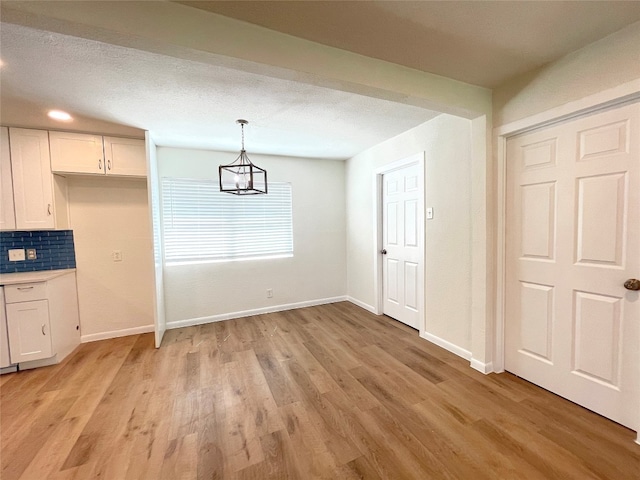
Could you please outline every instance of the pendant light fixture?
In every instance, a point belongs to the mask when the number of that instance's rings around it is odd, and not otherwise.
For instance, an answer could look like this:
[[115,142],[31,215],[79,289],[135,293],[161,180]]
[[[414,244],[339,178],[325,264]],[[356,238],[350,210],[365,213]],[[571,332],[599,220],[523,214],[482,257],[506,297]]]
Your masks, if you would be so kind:
[[235,122],[241,125],[242,133],[242,146],[240,154],[233,163],[219,166],[219,173],[220,191],[238,195],[263,194],[267,194],[267,171],[253,164],[246,154],[244,143],[244,126],[248,124],[248,120],[239,119]]

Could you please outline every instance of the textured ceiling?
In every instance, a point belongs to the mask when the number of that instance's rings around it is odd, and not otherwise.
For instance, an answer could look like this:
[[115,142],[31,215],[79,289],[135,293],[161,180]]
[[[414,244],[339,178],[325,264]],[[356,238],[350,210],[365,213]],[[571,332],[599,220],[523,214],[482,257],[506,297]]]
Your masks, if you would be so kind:
[[[2,120],[5,124],[51,127],[51,123],[41,124],[48,108],[63,108],[75,116],[152,131],[158,145],[235,151],[240,147],[240,129],[235,123],[236,118],[246,118],[250,123],[246,130],[247,152],[335,159],[346,159],[372,146],[433,118],[438,113],[416,107],[296,82],[283,80],[69,36],[3,23],[0,33],[3,65],[1,72]],[[57,129],[87,130],[85,122],[58,124]]]
[[177,3],[224,15],[312,41],[492,89],[517,75],[541,66],[640,20],[640,1],[420,1],[266,1],[181,1]]
[[[618,30],[640,18],[640,2],[449,2],[413,1],[251,2],[197,2],[180,2],[5,2],[0,3],[3,21],[0,30],[2,66],[0,70],[0,118],[3,124],[132,135],[149,130],[160,145],[237,151],[240,133],[234,119],[248,118],[247,143],[248,152],[285,155],[345,159],[434,117],[438,113],[415,106],[434,104],[416,103],[400,89],[381,92],[358,83],[352,85],[317,73],[324,55],[333,60],[346,58],[344,50],[393,63],[407,66],[399,80],[421,84],[420,70],[479,85],[494,86],[519,73],[535,68]],[[223,55],[209,55],[198,43],[214,25],[250,32],[251,39],[270,38],[260,55],[283,55],[291,37],[286,35],[266,36],[256,31],[266,31],[207,11],[229,16],[340,49],[313,50],[319,57],[307,72],[301,66],[275,74],[269,61],[255,55],[245,58],[247,44],[238,35]],[[67,110],[75,117],[71,124],[54,124],[44,116],[49,107]],[[366,73],[380,76],[393,70],[375,67]],[[126,17],[134,9],[138,16]]]

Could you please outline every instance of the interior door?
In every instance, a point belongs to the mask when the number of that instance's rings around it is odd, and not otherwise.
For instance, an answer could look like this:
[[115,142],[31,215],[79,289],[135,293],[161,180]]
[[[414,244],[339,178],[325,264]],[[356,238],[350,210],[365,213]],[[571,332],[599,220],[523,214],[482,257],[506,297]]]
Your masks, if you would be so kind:
[[630,428],[639,429],[638,409],[640,402],[640,305],[639,292],[625,289],[625,280],[640,277],[640,106],[636,103],[509,139],[507,143],[507,240],[505,369]]
[[424,242],[423,237],[424,225],[423,188],[424,182],[419,165],[414,164],[383,175],[383,248],[382,252],[383,264],[383,310],[385,314],[419,330],[421,305],[424,294]]

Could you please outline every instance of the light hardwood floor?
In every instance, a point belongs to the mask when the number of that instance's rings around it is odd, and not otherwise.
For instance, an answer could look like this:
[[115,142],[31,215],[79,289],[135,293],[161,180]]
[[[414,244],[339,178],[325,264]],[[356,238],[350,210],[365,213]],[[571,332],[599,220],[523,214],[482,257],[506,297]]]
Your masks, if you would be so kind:
[[61,365],[6,375],[0,378],[1,480],[26,479],[270,479],[521,479],[640,479],[640,446],[633,443],[635,433],[509,374],[485,376],[471,369],[467,362],[419,338],[415,331],[386,317],[377,317],[347,302],[168,331],[161,349],[153,349],[153,335],[147,334],[84,344]]

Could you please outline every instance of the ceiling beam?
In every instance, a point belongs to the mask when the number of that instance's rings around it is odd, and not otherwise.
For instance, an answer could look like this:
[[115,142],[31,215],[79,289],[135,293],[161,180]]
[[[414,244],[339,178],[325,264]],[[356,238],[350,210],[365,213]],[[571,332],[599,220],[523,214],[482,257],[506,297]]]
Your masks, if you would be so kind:
[[193,61],[212,64],[249,72],[388,100],[473,119],[482,115],[491,116],[491,91],[487,89],[294,37],[216,14],[169,2],[144,1],[108,2],[98,1],[42,2],[16,1],[0,3],[2,21],[42,30],[55,32]]

